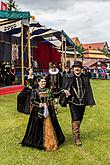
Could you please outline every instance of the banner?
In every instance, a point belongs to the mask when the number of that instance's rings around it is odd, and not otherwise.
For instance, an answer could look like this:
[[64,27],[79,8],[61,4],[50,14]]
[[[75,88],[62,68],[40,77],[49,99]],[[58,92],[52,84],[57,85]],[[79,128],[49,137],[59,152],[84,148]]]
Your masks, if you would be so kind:
[[[16,21],[18,20],[12,20],[2,19],[2,21],[0,21],[0,30],[1,32],[5,32],[9,35],[13,35],[19,37],[20,37],[21,33],[21,20]],[[25,38],[27,34],[28,26],[26,26],[30,24],[28,23],[30,22],[26,21],[28,19],[25,19],[25,22],[24,20],[24,18],[22,24],[24,25],[23,28],[24,31],[23,31]]]
[[1,10],[8,10],[7,4],[3,2],[1,2]]
[[8,34],[11,35],[17,34],[21,32],[21,20],[18,21],[14,20],[9,20],[3,19],[5,20],[0,21],[0,31],[3,32],[9,32],[6,34],[10,33]]
[[12,44],[12,61],[14,61],[18,59],[18,45],[14,44]]

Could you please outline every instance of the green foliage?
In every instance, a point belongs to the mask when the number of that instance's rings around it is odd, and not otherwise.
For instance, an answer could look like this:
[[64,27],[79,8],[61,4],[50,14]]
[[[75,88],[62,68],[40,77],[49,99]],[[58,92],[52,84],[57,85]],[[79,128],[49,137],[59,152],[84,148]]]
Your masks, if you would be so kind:
[[24,135],[29,116],[21,113],[17,112],[16,107],[17,94],[8,95],[0,96],[0,164],[3,165],[41,165],[39,164],[46,165],[110,165],[110,80],[93,80],[91,81],[96,102],[96,106],[91,108],[87,107],[85,114],[84,119],[81,126],[81,134],[82,146],[80,147],[74,145],[71,128],[71,118],[69,108],[65,108],[59,107],[58,119],[66,138],[66,140],[64,144],[60,146],[58,150],[53,152],[47,152],[27,147],[23,147],[19,144],[21,141]]
[[12,11],[13,10],[19,10],[17,4],[16,6],[16,1],[10,0],[8,0],[7,4],[8,8],[8,10]]
[[52,90],[47,90],[48,96],[48,101],[54,100],[53,99],[54,97],[51,91]]

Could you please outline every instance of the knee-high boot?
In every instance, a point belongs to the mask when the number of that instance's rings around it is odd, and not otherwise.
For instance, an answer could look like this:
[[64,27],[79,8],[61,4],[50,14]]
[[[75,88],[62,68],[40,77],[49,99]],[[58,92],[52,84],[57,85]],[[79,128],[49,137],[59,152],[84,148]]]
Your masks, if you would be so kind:
[[80,121],[72,121],[72,131],[74,136],[75,144],[79,146],[82,144],[80,140]]

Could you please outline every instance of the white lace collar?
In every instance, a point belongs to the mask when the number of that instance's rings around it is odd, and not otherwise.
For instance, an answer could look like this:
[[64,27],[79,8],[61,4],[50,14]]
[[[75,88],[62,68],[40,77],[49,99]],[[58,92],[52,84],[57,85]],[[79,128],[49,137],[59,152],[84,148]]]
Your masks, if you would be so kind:
[[50,75],[51,74],[54,75],[58,74],[59,70],[60,69],[56,68],[56,71],[52,71],[51,67],[49,70]]

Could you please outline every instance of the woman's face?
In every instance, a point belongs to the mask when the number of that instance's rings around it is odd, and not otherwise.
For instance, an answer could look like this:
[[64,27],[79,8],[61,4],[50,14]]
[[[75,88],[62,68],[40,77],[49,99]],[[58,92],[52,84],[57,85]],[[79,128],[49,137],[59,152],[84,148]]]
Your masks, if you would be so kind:
[[33,74],[33,70],[31,68],[29,71],[29,75],[32,75]]
[[46,80],[45,79],[41,79],[38,83],[40,88],[45,88],[46,84]]

